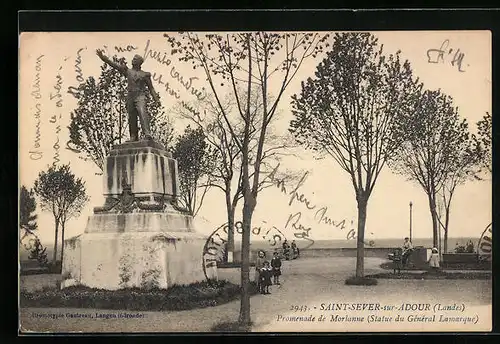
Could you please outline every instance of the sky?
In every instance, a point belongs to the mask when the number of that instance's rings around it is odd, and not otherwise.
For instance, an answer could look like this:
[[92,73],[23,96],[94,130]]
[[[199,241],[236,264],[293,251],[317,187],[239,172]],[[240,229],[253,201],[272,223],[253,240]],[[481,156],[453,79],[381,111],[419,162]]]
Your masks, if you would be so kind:
[[[101,62],[94,52],[102,48],[108,56],[116,54],[130,60],[136,53],[146,57],[142,69],[162,76],[163,85],[153,81],[167,113],[174,121],[176,132],[180,133],[188,123],[174,116],[170,110],[180,101],[194,101],[194,95],[181,86],[180,77],[192,80],[192,86],[204,94],[209,87],[202,73],[169,54],[170,48],[161,32],[124,32],[40,33],[22,33],[19,42],[19,124],[19,183],[30,188],[40,172],[55,162],[69,163],[73,172],[85,180],[90,201],[80,216],[67,223],[66,238],[81,234],[84,230],[93,207],[103,205],[103,179],[94,163],[84,161],[65,147],[69,137],[67,127],[70,122],[70,114],[76,106],[76,99],[66,91],[90,76],[99,77]],[[453,98],[461,116],[467,119],[471,130],[475,130],[475,124],[492,106],[491,67],[491,31],[380,31],[373,33],[384,47],[384,53],[394,53],[400,49],[402,58],[410,61],[414,72],[428,89],[440,89]],[[314,212],[306,211],[303,204],[294,201],[289,205],[290,197],[276,188],[265,189],[259,196],[252,226],[267,228],[275,226],[290,234],[292,229],[286,227],[287,220],[300,212],[302,225],[311,228],[310,237],[315,240],[328,239],[345,239],[348,230],[356,225],[357,209],[353,187],[348,175],[331,158],[317,159],[310,153],[300,148],[296,156],[285,158],[281,163],[280,168],[309,173],[299,191],[318,208],[327,207],[326,215],[337,222],[345,220],[346,228],[342,229],[318,223]],[[432,227],[427,197],[421,187],[386,168],[381,174],[369,201],[366,228],[366,239],[401,238],[409,235],[409,202],[413,202],[412,213],[413,238],[431,237]],[[491,221],[491,179],[486,181],[472,182],[459,186],[455,194],[451,210],[450,237],[479,237],[484,229]],[[285,133],[292,118],[290,101],[292,95],[300,92],[300,83],[312,76],[323,55],[306,60],[288,87],[279,106],[279,117],[274,125],[278,133]],[[219,189],[211,189],[196,219],[198,232],[209,234],[226,221],[224,194]],[[52,215],[38,208],[39,236],[44,243],[53,242],[54,222]],[[428,49],[454,49],[441,63],[429,63]],[[151,58],[147,51],[158,52],[171,62],[162,64]],[[451,63],[456,52],[463,55],[460,69]],[[166,83],[180,98],[173,97],[165,88]],[[278,85],[276,81],[271,81],[271,91]],[[241,212],[238,208],[237,219],[241,219]]]

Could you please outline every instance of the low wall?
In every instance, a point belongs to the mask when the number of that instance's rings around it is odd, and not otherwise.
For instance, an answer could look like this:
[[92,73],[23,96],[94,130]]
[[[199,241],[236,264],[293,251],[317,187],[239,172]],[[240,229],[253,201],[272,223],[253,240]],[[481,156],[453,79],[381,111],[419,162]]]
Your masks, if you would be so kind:
[[442,256],[443,259],[443,263],[449,264],[464,263],[477,263],[478,261],[478,254],[476,253],[443,253]]
[[[357,248],[328,248],[326,249],[308,249],[300,250],[300,257],[304,258],[308,258],[315,257],[313,258],[336,257],[356,257]],[[393,252],[394,248],[377,248],[371,247],[369,248],[365,248],[365,257],[388,258],[388,254]],[[235,251],[233,257],[234,262],[241,262],[241,251]],[[256,260],[258,250],[251,250],[250,255],[250,260],[251,262]],[[271,259],[274,251],[270,250],[264,250],[266,253],[266,258]]]
[[[357,248],[337,248],[333,249],[309,249],[300,251],[300,256],[303,257],[356,257],[357,252]],[[364,248],[365,257],[387,258],[389,253],[393,252],[395,248]]]

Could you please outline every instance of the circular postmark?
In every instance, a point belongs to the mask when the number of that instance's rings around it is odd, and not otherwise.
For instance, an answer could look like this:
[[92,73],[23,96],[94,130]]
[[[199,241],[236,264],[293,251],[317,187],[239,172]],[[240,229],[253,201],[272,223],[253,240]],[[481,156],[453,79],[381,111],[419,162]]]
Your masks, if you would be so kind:
[[481,236],[478,243],[478,250],[477,248],[479,260],[484,261],[491,261],[492,251],[492,223],[490,223],[485,229],[481,235]]
[[[218,279],[217,270],[217,265],[225,260],[227,253],[227,248],[229,225],[226,223],[217,228],[210,234],[203,247],[203,272],[208,282],[214,281]],[[265,222],[263,226],[252,227],[251,232],[251,240],[259,240],[260,244],[267,243],[265,247],[259,247],[259,249],[276,251],[281,247],[284,240],[288,238],[276,227],[265,228]],[[234,223],[234,237],[243,235],[243,224],[240,220]]]

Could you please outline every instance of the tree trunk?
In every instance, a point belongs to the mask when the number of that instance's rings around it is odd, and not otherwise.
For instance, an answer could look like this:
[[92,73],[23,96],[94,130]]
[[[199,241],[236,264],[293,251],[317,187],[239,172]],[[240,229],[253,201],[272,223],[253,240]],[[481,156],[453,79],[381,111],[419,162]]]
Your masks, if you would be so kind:
[[234,246],[234,236],[235,212],[235,208],[231,202],[229,193],[227,193],[226,196],[227,217],[228,225],[228,231],[227,236],[228,234],[227,245],[227,262],[233,262]]
[[[243,227],[241,251],[241,299],[239,319],[239,325],[246,328],[250,327],[251,321],[250,311],[249,278],[250,243],[251,223],[252,217],[256,204],[257,193],[253,194],[251,189],[249,171],[249,149],[250,133],[249,129],[250,117],[250,100],[252,72],[252,50],[250,47],[250,34],[247,34],[247,43],[249,67],[248,93],[246,117],[246,121],[244,133],[244,138],[242,146],[242,189],[244,198],[244,202],[242,214],[243,218]],[[259,154],[257,152],[254,179],[254,183],[258,175],[258,164]]]
[[439,236],[438,227],[438,222],[436,208],[435,195],[434,195],[430,192],[429,191],[428,197],[429,205],[432,219],[433,233],[433,247],[438,247],[438,234]]
[[53,264],[55,265],[57,261],[57,254],[58,244],[59,226],[59,221],[57,218],[55,221],[55,238],[54,245],[53,260]]
[[64,247],[65,229],[65,224],[66,220],[62,220],[64,221],[61,221],[61,255],[61,262],[63,261],[64,253]]
[[450,211],[449,207],[446,207],[445,213],[445,217],[444,236],[444,253],[447,253],[448,245],[448,233],[449,221]]
[[356,268],[356,277],[364,277],[364,240],[365,228],[367,212],[367,199],[363,196],[357,200],[358,206],[358,217],[357,240],[357,245]]
[[247,195],[245,198],[245,203],[243,207],[243,230],[242,237],[241,260],[241,299],[239,319],[239,324],[242,326],[249,326],[251,322],[250,309],[250,299],[249,288],[250,278],[249,274],[250,266],[250,239],[252,215],[255,207],[255,200],[252,195]]

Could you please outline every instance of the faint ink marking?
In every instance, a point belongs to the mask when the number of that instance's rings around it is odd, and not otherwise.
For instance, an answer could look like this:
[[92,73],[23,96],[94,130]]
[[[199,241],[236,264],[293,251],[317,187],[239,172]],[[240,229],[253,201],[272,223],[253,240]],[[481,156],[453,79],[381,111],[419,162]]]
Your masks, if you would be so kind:
[[74,67],[76,75],[76,79],[80,84],[85,82],[81,66],[81,61],[82,63],[81,56],[81,52],[87,48],[80,48],[77,52]]
[[179,82],[186,90],[192,92],[190,93],[196,96],[196,97],[199,101],[203,100],[206,96],[206,94],[203,94],[205,91],[203,87],[200,91],[192,86],[192,82],[193,80],[197,80],[200,78],[196,77],[189,77],[186,81],[184,78],[178,71],[176,71],[174,66],[172,66],[170,73],[171,77]]
[[[298,191],[305,183],[309,172],[306,172],[292,190],[289,191],[283,179],[279,179],[276,175],[280,165],[279,163],[265,178],[269,178],[283,194],[290,196],[288,204],[290,206],[296,201],[304,205],[307,211],[311,211],[315,210],[314,219],[317,220],[318,224],[324,224],[343,229],[345,228],[345,220],[337,222],[327,216],[328,207],[322,207],[317,210],[317,205],[303,193]],[[309,240],[309,231],[304,231],[300,230],[299,232],[295,233],[295,237],[300,237]],[[287,223],[288,225],[290,221],[290,216]],[[303,214],[299,213],[300,217]]]
[[[196,117],[198,117],[200,116],[200,112],[194,109],[194,108],[184,101],[181,101],[181,106],[185,108],[185,109]],[[210,131],[214,129],[213,128],[210,124],[207,129],[208,130]]]
[[35,69],[36,70],[34,83],[32,85],[32,90],[31,94],[36,100],[41,99],[41,88],[40,84],[41,80],[40,73],[42,70],[42,59],[45,55],[39,55],[36,60]]
[[294,234],[295,237],[300,239],[304,239],[310,241],[310,244],[306,247],[302,249],[306,249],[310,247],[314,244],[314,240],[310,238],[309,237],[309,231],[313,230],[312,229],[311,227],[306,227],[300,223],[300,221],[302,214],[301,212],[298,212],[294,214],[290,214],[284,228],[287,229],[289,225],[296,231]]
[[82,69],[81,68],[81,63],[82,61],[81,56],[81,52],[87,48],[85,47],[77,50],[74,67],[74,70],[76,74],[76,81],[80,84],[77,86],[69,86],[67,92],[67,93],[71,94],[76,98],[78,99],[81,95],[81,87],[84,83],[85,81]]
[[[175,68],[175,66],[171,65],[169,73],[170,77],[179,83],[189,92],[196,97],[199,101],[203,100],[206,96],[206,91],[204,87],[200,89],[195,88],[192,83],[200,78],[194,76],[192,77],[187,77],[180,74]],[[154,50],[150,48],[150,40],[147,40],[143,56],[145,61],[149,57],[150,57],[159,63],[165,66],[169,66],[172,64],[172,60],[167,57],[167,53]],[[169,83],[163,80],[163,74],[159,74],[153,73],[153,79],[162,85],[165,85],[168,93],[169,94],[179,99],[178,92],[174,91],[170,86]]]
[[76,144],[71,140],[71,139],[66,142],[66,149],[71,151],[75,153],[79,153],[82,151],[74,147],[71,146]]
[[[227,237],[229,228],[228,224],[226,223],[217,228],[217,229],[210,234],[204,245],[202,254],[203,256],[203,271],[207,280],[211,281],[216,278],[209,274],[210,269],[213,269],[217,267],[217,263],[222,261],[226,252]],[[285,237],[285,236],[279,229],[274,226],[270,228],[266,229],[265,223],[267,222],[263,221],[263,225],[253,227],[250,234],[256,238],[260,237],[268,241],[271,249],[276,249]],[[234,234],[243,234],[243,224],[240,220],[234,223]]]
[[[74,67],[74,70],[76,74],[76,81],[80,84],[76,87],[74,86],[69,86],[67,92],[75,97],[75,98],[79,99],[83,91],[82,89],[85,83],[85,79],[81,67],[82,58],[81,60],[81,52],[87,48],[85,47],[77,50]],[[71,146],[75,144],[70,138],[66,143],[66,149],[71,151],[75,153],[79,153],[82,151]],[[73,119],[75,115],[71,114],[71,119]]]
[[451,61],[449,62],[452,66],[456,66],[459,72],[466,72],[462,68],[463,60],[465,56],[465,53],[463,53],[458,49],[454,50],[453,48],[449,48],[450,43],[449,39],[444,40],[439,49],[428,49],[427,51],[428,63],[432,63],[436,64],[439,63],[443,63],[452,56]]
[[41,117],[42,105],[40,101],[42,97],[41,86],[41,80],[40,73],[43,67],[42,62],[44,55],[39,55],[36,60],[35,65],[35,79],[32,85],[31,90],[31,96],[36,100],[35,107],[35,111],[33,115],[35,118],[35,136],[33,145],[33,149],[29,151],[29,156],[31,160],[40,160],[43,156],[43,152],[39,150],[41,143]]
[[159,85],[163,85],[164,88],[167,93],[168,94],[175,97],[177,99],[179,99],[180,98],[179,91],[174,90],[170,85],[169,82],[165,82],[163,79],[163,75],[162,74],[158,74],[157,76],[156,72],[153,72],[152,77],[153,81],[159,82],[158,83]]
[[217,262],[222,260],[221,252],[222,254],[225,249],[225,244],[227,241],[219,235],[217,235],[219,230],[225,226],[223,224],[213,232],[208,238],[204,245],[202,253],[202,267],[205,278],[210,283],[217,278],[213,273],[209,275],[209,271],[216,271],[217,266]]
[[119,53],[127,52],[131,52],[138,49],[137,48],[137,47],[130,45],[125,46],[127,47],[123,47],[115,46],[114,49]]
[[[357,240],[357,237],[356,232],[354,228],[351,228],[347,234],[346,238],[348,239],[346,240]],[[374,247],[375,246],[375,242],[372,240],[368,241],[363,241],[364,244],[370,247]],[[351,227],[353,225],[352,221],[351,223]],[[374,233],[369,233],[372,234]]]
[[168,66],[173,62],[166,56],[168,55],[164,52],[163,54],[158,51],[153,50],[149,48],[150,42],[150,40],[147,40],[146,45],[144,52],[144,60],[145,60],[149,57],[151,57],[157,61],[159,63],[166,66]]
[[286,237],[277,227],[273,226],[269,229],[268,229],[262,238],[264,239],[269,238],[267,239],[271,247],[276,247],[276,245],[279,245],[282,241],[282,239],[286,239]]
[[[57,108],[61,108],[63,105],[61,90],[63,85],[63,79],[60,73],[63,67],[59,67],[59,69],[55,79],[57,79],[53,87],[54,93],[52,91],[50,94],[50,100],[54,102]],[[53,166],[56,166],[60,161],[60,154],[59,135],[61,128],[58,123],[58,119],[62,118],[62,114],[60,113],[57,115],[53,115],[50,119],[50,123],[56,125],[55,128],[56,140],[53,146],[54,152],[53,162]]]
[[[53,146],[54,152],[53,162],[53,166],[56,166],[60,161],[60,148],[59,141],[60,125],[57,125],[56,128],[55,132],[56,134],[56,141]],[[51,123],[57,123],[52,121],[51,119]]]
[[316,205],[310,205],[310,201],[301,193],[300,196],[298,190],[304,184],[307,178],[308,172],[306,172],[303,176],[292,191],[290,193],[291,196],[289,202],[289,206],[291,206],[294,201],[295,200],[296,200],[304,204],[308,210],[312,210],[316,208]]
[[67,92],[68,93],[72,95],[76,98],[78,99],[81,95],[81,91],[78,87],[70,86],[69,85]]
[[332,219],[327,216],[328,207],[325,206],[317,210],[313,218],[317,220],[319,224],[324,224],[338,228],[340,225],[340,229],[345,229],[345,219],[337,223]]
[[50,92],[50,100],[56,101],[55,102],[56,106],[59,107],[59,108],[63,106],[62,100],[62,96],[61,92],[63,81],[62,77],[60,73],[62,67],[60,67],[58,72],[56,76],[56,82],[53,88],[55,92],[54,93]]
[[478,248],[477,248],[479,259],[483,261],[489,261],[491,260],[492,250],[492,224],[490,223],[482,233],[478,243]]

